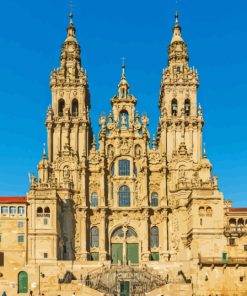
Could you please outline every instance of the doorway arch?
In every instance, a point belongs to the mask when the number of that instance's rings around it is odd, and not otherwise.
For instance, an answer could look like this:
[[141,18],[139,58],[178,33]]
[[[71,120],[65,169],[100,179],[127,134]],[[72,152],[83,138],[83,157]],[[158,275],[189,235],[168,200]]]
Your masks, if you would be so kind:
[[118,228],[114,231],[113,232],[111,238],[111,260],[113,264],[138,264],[139,262],[139,242],[137,234],[135,230],[131,227],[124,226]]
[[27,272],[23,271],[21,271],[20,273],[19,271],[18,278],[18,293],[27,293],[28,291],[28,276]]

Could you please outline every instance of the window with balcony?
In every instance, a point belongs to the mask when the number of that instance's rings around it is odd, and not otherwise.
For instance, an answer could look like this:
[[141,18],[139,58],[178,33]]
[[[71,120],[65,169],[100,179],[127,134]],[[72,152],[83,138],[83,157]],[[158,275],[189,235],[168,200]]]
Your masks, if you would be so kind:
[[91,247],[94,248],[94,247],[98,248],[99,246],[99,232],[98,227],[95,226],[91,228],[90,243]]
[[119,160],[119,176],[130,176],[130,161],[128,160]]
[[94,191],[91,195],[91,206],[97,208],[98,206],[98,194],[95,192]]
[[151,248],[155,248],[159,247],[159,230],[157,226],[153,226],[151,229],[150,234],[150,244]]
[[157,192],[153,192],[151,195],[151,206],[153,207],[157,207],[158,205],[158,193]]
[[129,207],[130,205],[130,190],[128,186],[124,185],[125,186],[121,186],[119,190],[119,206],[122,207]]

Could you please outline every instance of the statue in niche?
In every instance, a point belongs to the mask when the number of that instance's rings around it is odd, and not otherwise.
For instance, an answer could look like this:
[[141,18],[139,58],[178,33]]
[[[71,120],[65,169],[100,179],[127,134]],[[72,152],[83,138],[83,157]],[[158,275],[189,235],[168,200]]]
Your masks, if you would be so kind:
[[140,158],[141,156],[141,149],[140,145],[136,145],[135,150],[135,154],[137,158]]
[[108,156],[109,158],[113,158],[114,156],[114,149],[113,145],[109,145],[108,148]]
[[63,176],[66,180],[67,179],[70,177],[70,173],[69,168],[68,166],[65,166],[63,170]]
[[121,117],[121,123],[122,127],[126,127],[127,125],[127,119],[125,114],[123,113]]
[[185,179],[185,166],[180,166],[179,169],[178,175],[179,179]]

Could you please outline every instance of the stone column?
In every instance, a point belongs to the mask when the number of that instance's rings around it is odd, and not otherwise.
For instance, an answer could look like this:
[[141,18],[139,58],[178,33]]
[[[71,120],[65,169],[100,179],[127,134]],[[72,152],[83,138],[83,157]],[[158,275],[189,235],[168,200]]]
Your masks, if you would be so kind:
[[160,228],[159,238],[160,244],[160,261],[163,262],[168,261],[168,257],[169,253],[168,252],[167,235],[167,210],[165,209],[163,209],[160,214],[161,219]]
[[150,257],[149,244],[149,216],[147,208],[143,213],[143,227],[141,235],[142,243],[141,259],[144,263],[145,262],[149,261]]
[[88,257],[87,246],[87,213],[86,209],[81,209],[80,220],[80,235],[81,255],[81,260],[83,261],[87,261]]
[[99,237],[100,241],[99,246],[99,260],[101,261],[105,261],[106,259],[106,253],[107,255],[106,248],[106,214],[104,209],[101,209],[100,218],[100,228]]

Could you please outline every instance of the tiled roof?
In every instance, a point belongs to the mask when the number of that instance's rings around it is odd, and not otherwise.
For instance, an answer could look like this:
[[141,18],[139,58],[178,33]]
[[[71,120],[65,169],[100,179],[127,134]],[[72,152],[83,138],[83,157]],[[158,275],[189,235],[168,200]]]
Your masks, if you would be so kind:
[[0,195],[0,203],[26,203],[27,201],[26,197],[9,196],[5,196],[1,197]]
[[236,212],[234,213],[242,212],[246,212],[247,214],[247,208],[229,208],[229,212],[234,212],[232,213]]

